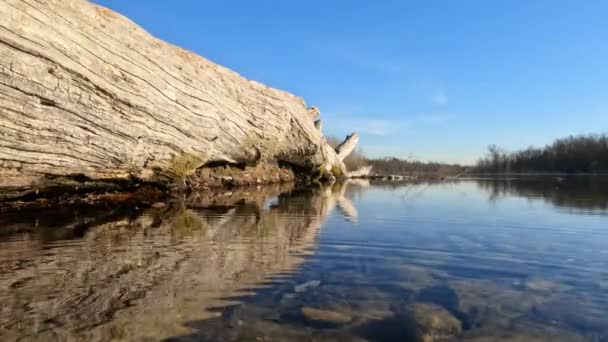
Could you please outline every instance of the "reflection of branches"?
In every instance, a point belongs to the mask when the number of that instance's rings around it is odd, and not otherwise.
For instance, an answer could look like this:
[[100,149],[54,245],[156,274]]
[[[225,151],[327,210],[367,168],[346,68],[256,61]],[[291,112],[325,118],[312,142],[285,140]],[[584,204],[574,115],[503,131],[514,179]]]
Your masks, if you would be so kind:
[[410,191],[414,190],[414,186],[410,187],[402,197],[402,200],[406,201],[407,200],[411,200],[416,199],[422,196],[426,190],[430,187],[431,183],[425,183],[422,188],[418,189],[418,191],[412,192]]
[[399,190],[401,193],[399,197],[402,201],[412,200],[418,198],[424,194],[428,189],[434,185],[449,182],[456,182],[456,179],[446,179],[442,180],[434,180],[413,182],[408,180],[400,181],[378,181],[371,183],[376,187],[388,188],[394,190]]
[[347,220],[351,222],[356,223],[358,219],[358,212],[354,204],[350,199],[345,196],[346,191],[350,184],[354,184],[351,182],[347,182],[339,185],[339,189],[335,193],[336,200],[338,208],[340,209],[343,215]]
[[563,207],[581,210],[593,210],[608,211],[608,179],[601,177],[575,177],[563,179],[556,179],[549,177],[525,177],[523,178],[495,178],[477,179],[476,182],[479,188],[489,193],[489,200],[493,202],[502,197],[513,195],[533,199],[539,199],[559,207]]

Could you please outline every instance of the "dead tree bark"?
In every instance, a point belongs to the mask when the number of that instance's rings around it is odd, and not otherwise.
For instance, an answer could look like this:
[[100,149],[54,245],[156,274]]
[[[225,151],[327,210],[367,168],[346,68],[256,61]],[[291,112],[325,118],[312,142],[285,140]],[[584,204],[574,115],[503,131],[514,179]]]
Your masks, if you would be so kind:
[[301,98],[247,79],[230,70],[190,52],[155,38],[126,18],[110,10],[82,0],[2,0],[0,4],[0,178],[0,189],[25,189],[29,192],[42,187],[49,178],[60,176],[77,176],[92,180],[113,180],[138,179],[146,181],[164,181],[175,175],[187,174],[207,165],[222,163],[254,164],[262,162],[279,161],[312,170],[325,166],[343,168],[342,159],[353,146],[337,152],[328,147],[322,134],[313,124],[320,111],[315,107],[308,107]]

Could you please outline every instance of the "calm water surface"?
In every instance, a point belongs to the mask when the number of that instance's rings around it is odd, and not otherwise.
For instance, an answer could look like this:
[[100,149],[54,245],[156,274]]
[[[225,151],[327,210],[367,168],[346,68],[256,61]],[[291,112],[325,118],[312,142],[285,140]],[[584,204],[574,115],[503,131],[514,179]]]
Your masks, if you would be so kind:
[[475,179],[426,184],[352,182],[327,188],[294,189],[289,186],[255,188],[202,194],[170,203],[164,208],[105,206],[0,213],[0,341],[24,340],[55,341],[84,340],[169,341],[418,341],[608,341],[608,180],[600,178],[526,179]]

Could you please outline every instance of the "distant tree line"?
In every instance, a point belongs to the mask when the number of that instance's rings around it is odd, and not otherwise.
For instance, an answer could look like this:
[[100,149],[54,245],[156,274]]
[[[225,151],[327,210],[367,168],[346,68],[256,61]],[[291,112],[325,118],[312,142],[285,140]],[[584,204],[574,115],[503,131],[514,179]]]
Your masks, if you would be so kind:
[[608,173],[608,135],[603,134],[599,135],[590,135],[572,136],[556,140],[551,144],[542,148],[530,147],[524,150],[513,152],[508,152],[495,145],[489,146],[487,156],[479,160],[475,168],[475,172],[494,173],[524,173],[528,172],[537,173]]
[[393,157],[389,157],[385,158],[369,159],[369,165],[373,165],[374,172],[381,175],[393,175],[416,176],[434,176],[438,177],[455,176],[461,173],[465,170],[465,167],[455,164],[449,164],[434,162],[425,162],[414,160],[406,160]]
[[[348,170],[355,170],[368,165],[373,165],[372,173],[380,175],[424,176],[439,177],[452,176],[457,175],[464,171],[465,167],[458,165],[449,164],[434,162],[424,162],[413,160],[406,160],[393,157],[377,158],[370,159],[366,157],[362,149],[359,148],[346,157],[345,164]],[[336,147],[341,141],[334,137],[328,137],[327,140],[331,147]]]

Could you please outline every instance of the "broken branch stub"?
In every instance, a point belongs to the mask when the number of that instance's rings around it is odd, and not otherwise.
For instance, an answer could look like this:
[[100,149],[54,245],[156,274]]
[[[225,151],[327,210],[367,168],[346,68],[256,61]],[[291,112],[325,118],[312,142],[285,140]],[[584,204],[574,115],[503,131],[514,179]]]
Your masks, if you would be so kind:
[[339,160],[342,161],[356,148],[358,141],[359,137],[357,133],[351,133],[353,134],[347,136],[345,140],[335,148]]
[[316,120],[314,123],[316,129],[320,132],[322,132],[322,129],[323,125],[321,120]]
[[374,166],[368,166],[362,167],[357,170],[349,172],[347,172],[347,177],[350,178],[358,178],[370,176],[369,175],[373,167]]

